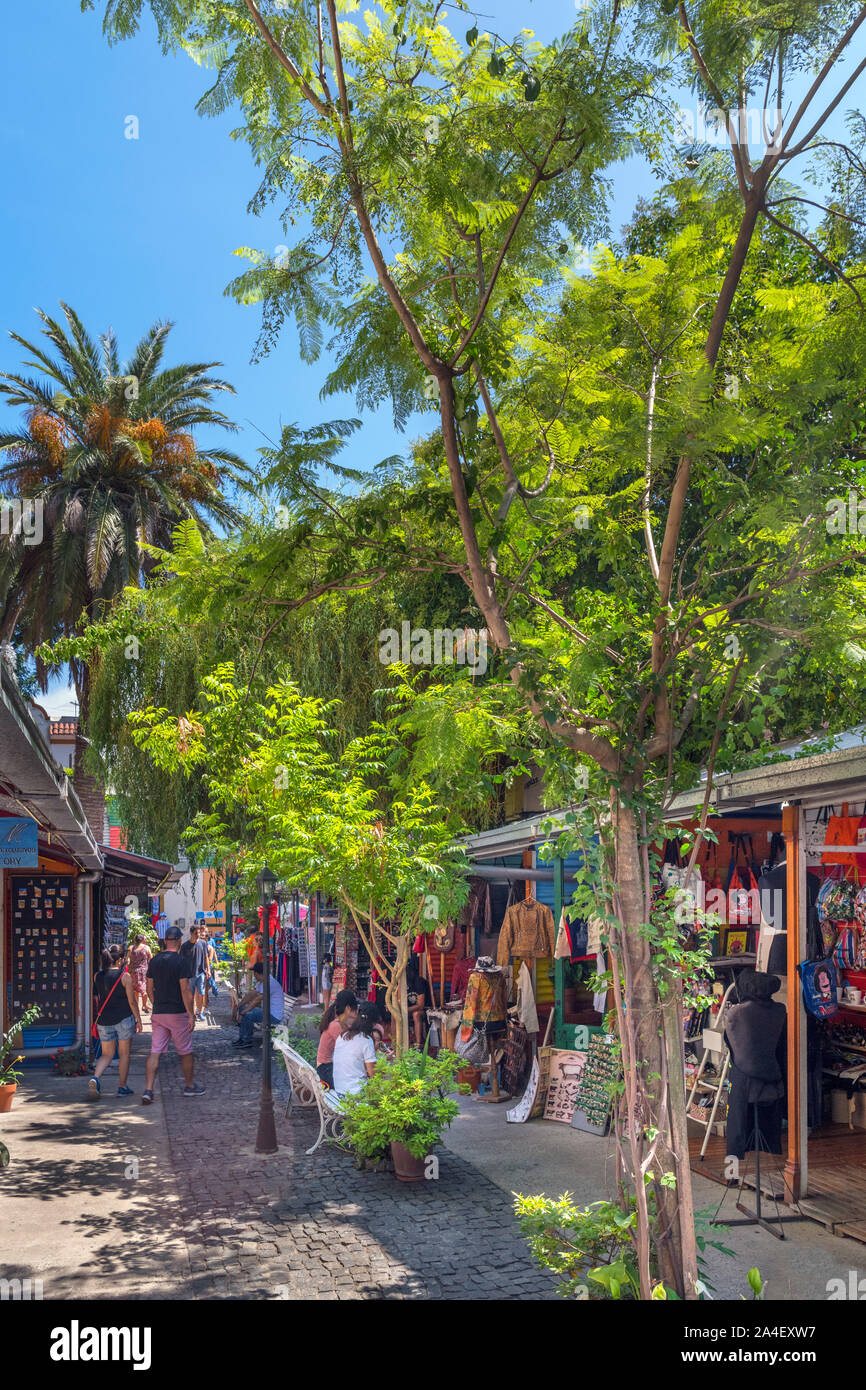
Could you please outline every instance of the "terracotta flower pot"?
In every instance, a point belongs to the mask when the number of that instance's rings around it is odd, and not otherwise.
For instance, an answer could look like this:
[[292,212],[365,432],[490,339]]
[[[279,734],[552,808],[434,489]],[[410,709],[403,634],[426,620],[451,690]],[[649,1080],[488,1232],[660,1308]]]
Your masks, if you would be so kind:
[[395,1174],[398,1180],[405,1182],[417,1182],[424,1180],[425,1161],[424,1157],[417,1158],[412,1155],[407,1147],[397,1141],[391,1141],[391,1152],[394,1163]]
[[13,1097],[18,1085],[13,1082],[0,1085],[0,1113],[6,1113],[10,1111],[12,1106]]
[[457,1080],[459,1084],[469,1084],[473,1094],[477,1094],[480,1084],[481,1077],[479,1072],[476,1068],[469,1066],[460,1068],[457,1072]]

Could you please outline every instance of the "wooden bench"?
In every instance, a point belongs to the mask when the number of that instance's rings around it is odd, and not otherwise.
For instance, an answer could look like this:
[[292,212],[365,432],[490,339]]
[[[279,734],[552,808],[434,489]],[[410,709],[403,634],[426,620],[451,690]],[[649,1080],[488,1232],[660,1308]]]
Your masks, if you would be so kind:
[[305,1152],[311,1155],[326,1138],[338,1141],[343,1137],[343,1105],[332,1091],[325,1088],[314,1067],[290,1046],[283,1031],[275,1029],[273,1035],[274,1047],[284,1056],[290,1087],[290,1094],[286,1109],[287,1117],[294,1103],[306,1108],[317,1108],[321,1127],[314,1145]]

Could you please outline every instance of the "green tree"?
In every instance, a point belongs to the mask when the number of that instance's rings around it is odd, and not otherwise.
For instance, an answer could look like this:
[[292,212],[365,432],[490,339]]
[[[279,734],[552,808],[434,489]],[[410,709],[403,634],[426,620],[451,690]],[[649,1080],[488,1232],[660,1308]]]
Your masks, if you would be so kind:
[[[548,47],[469,30],[464,47],[447,32],[436,4],[384,5],[361,26],[338,20],[336,0],[291,9],[240,1],[217,6],[152,4],[163,42],[216,62],[218,76],[201,109],[243,108],[248,142],[265,171],[259,201],[289,199],[287,219],[306,216],[308,231],[279,262],[258,255],[234,288],[241,299],[264,302],[264,347],[293,314],[304,353],[314,357],[331,323],[342,351],[330,387],[354,387],[363,403],[392,399],[398,420],[428,396],[439,403],[438,484],[451,493],[444,537],[459,533],[461,570],[510,679],[569,779],[582,759],[593,765],[605,821],[610,938],[627,1009],[628,1139],[624,1152],[637,1200],[636,1239],[641,1297],[651,1295],[649,1220],[643,1173],[654,1174],[661,1278],[669,1289],[694,1298],[697,1272],[683,1099],[681,985],[653,934],[649,846],[659,833],[666,793],[677,775],[707,760],[711,776],[734,702],[768,665],[767,646],[800,634],[786,622],[785,595],[808,587],[826,603],[823,519],[778,507],[760,402],[729,397],[722,349],[756,231],[767,220],[803,245],[811,239],[789,212],[791,162],[814,151],[827,121],[866,65],[838,76],[866,14],[859,4],[745,0],[734,9],[715,0],[602,5],[562,43]],[[588,389],[579,421],[560,421],[559,397],[523,395],[529,428],[509,428],[515,365],[527,332],[562,289],[574,242],[593,233],[611,162],[639,145],[653,153],[665,133],[655,61],[720,110],[730,137],[729,225],[723,225],[698,268],[709,298],[688,308],[680,288],[648,266],[640,269],[649,306],[639,347],[625,342],[632,380],[609,391],[578,382],[570,401]],[[605,518],[630,499],[628,523],[586,556],[583,588],[547,588],[568,505]],[[773,340],[782,361],[786,331],[810,315],[830,335],[839,304],[848,325],[851,276],[835,264],[832,297],[809,285],[787,311],[784,283],[762,307],[789,319]],[[745,137],[749,106],[770,88],[781,111],[790,79],[809,70],[808,92],[753,162]],[[764,512],[738,557],[725,529],[738,505],[769,506],[774,495],[775,523]],[[632,446],[617,473],[606,452],[609,402]],[[116,37],[135,31],[144,3],[109,4],[106,24]],[[348,546],[331,582],[344,584],[361,551],[376,568],[370,537]],[[745,485],[726,461],[757,449],[757,486]],[[605,364],[583,325],[596,381],[618,365],[613,331]],[[658,393],[671,359],[676,388],[669,411]],[[860,555],[853,547],[830,562],[847,577]],[[742,586],[718,603],[734,558]],[[585,435],[577,454],[564,450],[576,427]],[[629,420],[623,391],[642,404]],[[682,263],[689,245],[672,240]],[[614,565],[620,581],[605,592]],[[611,293],[615,321],[623,303]],[[672,293],[670,314],[658,296]]]
[[386,989],[386,1004],[394,1019],[397,1054],[409,1047],[408,1018],[404,979],[414,937],[455,915],[468,895],[465,856],[454,847],[452,830],[423,782],[382,807],[379,794],[383,777],[405,754],[398,736],[382,724],[341,748],[328,720],[335,704],[302,697],[295,686],[284,680],[268,690],[264,702],[252,702],[238,688],[233,666],[225,664],[204,680],[201,708],[177,720],[162,710],[147,709],[134,718],[137,741],[158,766],[174,769],[204,768],[211,809],[197,814],[186,838],[200,856],[221,864],[232,861],[247,892],[266,861],[285,885],[303,884],[338,900],[353,922]]
[[[233,388],[210,373],[216,363],[162,365],[171,324],[158,322],[144,336],[127,362],[122,364],[113,332],[109,331],[96,344],[73,309],[63,304],[64,324],[39,310],[46,347],[9,335],[29,354],[24,365],[41,375],[0,374],[0,391],[10,405],[24,410],[23,428],[0,436],[0,488],[6,498],[27,499],[42,512],[42,534],[33,545],[20,528],[0,537],[0,637],[8,641],[16,634],[30,651],[62,634],[73,633],[82,618],[92,621],[108,612],[126,586],[141,586],[154,563],[147,546],[169,547],[172,529],[185,519],[194,519],[204,528],[237,520],[238,512],[222,492],[246,472],[241,459],[227,449],[199,446],[194,435],[202,429],[237,429],[213,401]],[[84,721],[89,707],[87,668],[74,659],[70,667]],[[44,690],[47,673],[40,656],[36,670]]]

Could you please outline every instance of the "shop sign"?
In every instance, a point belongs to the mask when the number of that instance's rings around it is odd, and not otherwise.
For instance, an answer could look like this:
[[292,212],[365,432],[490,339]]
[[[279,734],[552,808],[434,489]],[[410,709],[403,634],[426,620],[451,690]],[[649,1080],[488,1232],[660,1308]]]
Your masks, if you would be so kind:
[[31,868],[38,867],[38,827],[36,821],[28,817],[0,817],[0,868]]

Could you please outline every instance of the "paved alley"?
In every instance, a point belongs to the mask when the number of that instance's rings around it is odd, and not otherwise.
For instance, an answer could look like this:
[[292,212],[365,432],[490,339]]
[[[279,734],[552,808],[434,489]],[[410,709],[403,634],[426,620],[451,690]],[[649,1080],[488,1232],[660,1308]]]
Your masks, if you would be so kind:
[[267,1157],[255,1155],[260,1049],[239,1052],[229,1045],[236,1032],[216,1016],[195,1031],[197,1074],[208,1090],[199,1100],[182,1098],[179,1066],[173,1054],[162,1062],[154,1106],[139,1104],[150,1028],[137,1043],[130,1080],[137,1096],[118,1100],[113,1068],[103,1080],[104,1099],[92,1104],[85,1099],[86,1081],[32,1072],[0,1128],[13,1162],[0,1176],[3,1277],[43,1278],[44,1297],[458,1299],[542,1299],[555,1297],[552,1277],[533,1265],[513,1220],[509,1195],[458,1154],[442,1150],[439,1181],[406,1186],[387,1174],[357,1172],[349,1155],[325,1146],[307,1157],[318,1124],[302,1110],[285,1119],[286,1077],[274,1068],[279,1154]]

